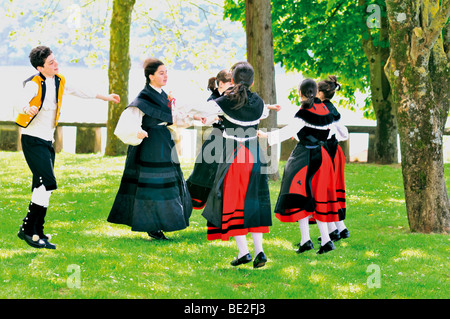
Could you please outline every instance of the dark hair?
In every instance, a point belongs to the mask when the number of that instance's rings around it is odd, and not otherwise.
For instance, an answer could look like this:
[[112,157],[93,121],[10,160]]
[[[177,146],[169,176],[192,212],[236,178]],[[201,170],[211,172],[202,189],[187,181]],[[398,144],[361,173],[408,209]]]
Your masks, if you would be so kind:
[[328,99],[332,99],[336,91],[340,90],[341,86],[337,81],[337,80],[336,76],[328,76],[328,80],[324,80],[319,82],[318,85],[318,91],[323,92],[325,98]]
[[214,91],[218,86],[220,81],[224,83],[232,81],[231,80],[231,75],[229,70],[222,70],[215,76],[217,77],[211,77],[208,81],[208,87],[207,87],[210,91]]
[[38,66],[43,67],[45,63],[45,61],[52,53],[51,49],[49,47],[45,46],[40,46],[33,48],[29,55],[30,61],[33,67],[37,69]]
[[235,102],[235,106],[232,108],[236,110],[247,104],[248,100],[247,90],[252,86],[254,79],[254,70],[252,66],[247,62],[237,62],[232,68],[232,76],[234,83],[234,87],[229,91],[228,96],[231,101]]
[[246,64],[249,62],[245,61],[239,61],[232,65],[232,67],[230,69],[231,74],[237,66],[241,64]]
[[302,100],[301,105],[301,107],[308,109],[312,107],[314,103],[314,100],[317,94],[318,90],[318,89],[317,85],[315,81],[311,79],[304,79],[299,86],[299,92],[301,92],[303,96],[307,98],[306,102]]
[[149,84],[150,82],[149,75],[154,75],[157,70],[160,67],[158,66],[164,65],[164,63],[158,59],[154,58],[149,58],[145,60],[143,65],[144,67],[144,74],[146,79],[146,83]]

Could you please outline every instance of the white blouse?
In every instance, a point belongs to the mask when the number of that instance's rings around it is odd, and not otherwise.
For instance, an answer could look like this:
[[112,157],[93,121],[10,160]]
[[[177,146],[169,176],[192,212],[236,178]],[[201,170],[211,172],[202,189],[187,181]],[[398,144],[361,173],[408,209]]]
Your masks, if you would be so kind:
[[[216,121],[218,115],[222,115],[232,122],[238,124],[246,126],[255,125],[259,123],[259,120],[251,122],[246,122],[238,121],[226,116],[220,107],[213,99],[209,101],[204,101],[194,105],[174,105],[172,109],[173,122],[176,127],[189,127],[193,125],[194,121],[193,116],[196,115],[207,119],[205,125],[210,125]],[[142,129],[141,127],[144,114],[139,108],[130,106],[123,111],[117,124],[114,134],[123,142],[130,145],[138,145],[143,141],[136,136]],[[263,114],[260,119],[266,118],[269,114],[269,110],[266,105],[264,109]],[[166,125],[165,121],[164,123],[160,123],[160,125]]]
[[294,117],[289,124],[282,128],[267,133],[268,137],[268,144],[271,146],[282,142],[292,137],[298,140],[297,134],[304,126],[310,127],[321,130],[330,130],[328,138],[332,138],[332,135],[336,135],[336,139],[339,141],[343,141],[348,139],[348,129],[339,121],[333,122],[332,124],[324,126],[315,126],[310,124],[306,122],[302,119]]

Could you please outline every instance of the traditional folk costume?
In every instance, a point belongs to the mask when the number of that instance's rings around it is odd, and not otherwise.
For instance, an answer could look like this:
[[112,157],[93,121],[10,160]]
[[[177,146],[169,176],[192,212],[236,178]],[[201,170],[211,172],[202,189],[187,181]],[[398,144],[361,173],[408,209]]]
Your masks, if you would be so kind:
[[[191,174],[187,180],[188,189],[191,196],[193,208],[196,209],[203,209],[205,205],[210,191],[213,184],[219,161],[215,160],[217,155],[220,159],[220,154],[215,154],[221,150],[213,147],[215,144],[217,138],[221,138],[224,127],[222,123],[223,119],[220,115],[219,120],[213,123],[211,132],[202,145],[200,152],[196,158],[194,168]],[[208,101],[217,99],[223,95],[215,88],[207,101]],[[210,154],[211,157],[205,158],[203,154]]]
[[[197,105],[190,113],[206,117],[222,115],[224,130],[222,135],[216,137],[216,146],[220,149],[220,156],[212,187],[207,199],[202,215],[207,221],[207,239],[228,241],[230,237],[242,237],[251,232],[255,241],[257,237],[261,245],[261,251],[254,251],[257,256],[262,252],[262,233],[268,233],[272,224],[270,198],[268,184],[268,178],[264,171],[266,167],[266,161],[258,142],[256,134],[260,119],[268,115],[268,110],[265,106],[263,101],[256,93],[252,93],[247,88],[248,103],[238,110],[233,110],[234,103],[230,101],[227,95],[203,105]],[[254,266],[260,268],[263,264]]]
[[[124,171],[118,192],[108,218],[108,222],[130,226],[132,231],[146,232],[150,235],[164,231],[169,232],[185,229],[189,224],[189,220],[192,210],[191,199],[180,166],[174,142],[170,130],[166,127],[173,124],[172,104],[167,95],[164,91],[147,84],[137,97],[123,112],[114,133],[123,141],[129,144]],[[141,127],[148,133],[148,138],[138,139],[137,134]]]
[[[338,140],[335,133],[327,141],[325,147],[329,154],[333,163],[336,185],[336,196],[341,208],[339,218],[339,222],[333,223],[329,223],[328,227],[331,239],[335,241],[340,239],[349,237],[349,233],[348,230],[343,222],[346,216],[346,204],[345,181],[344,171],[345,169],[345,156],[341,147],[339,141],[347,139],[348,135],[348,131],[337,135],[341,138]],[[335,122],[340,120],[341,116],[331,101],[329,99],[322,101],[334,117]]]
[[342,210],[338,203],[333,162],[326,148],[329,136],[338,135],[340,140],[345,134],[347,128],[336,125],[334,116],[322,102],[316,98],[312,107],[308,109],[303,107],[296,113],[294,122],[279,130],[268,134],[268,145],[279,143],[297,134],[299,142],[291,154],[285,166],[281,187],[275,210],[275,215],[281,222],[293,222],[302,221],[301,229],[308,232],[307,237],[309,237],[309,230],[305,229],[305,224],[310,216],[315,220],[326,223],[339,221]]
[[[64,76],[58,74],[51,78],[47,78],[40,73],[24,81],[24,91],[20,101],[17,105],[18,116],[15,123],[21,127],[21,142],[24,156],[33,175],[32,184],[32,196],[27,215],[24,219],[17,236],[33,247],[54,249],[57,247],[48,241],[49,236],[45,235],[43,229],[51,192],[57,189],[57,182],[54,174],[55,152],[52,144],[54,140],[54,131],[59,119],[61,109],[63,94],[71,94],[83,98],[95,98],[97,94],[92,92],[72,88],[67,84]],[[39,110],[39,114],[32,116],[24,113],[23,105],[36,106]]]

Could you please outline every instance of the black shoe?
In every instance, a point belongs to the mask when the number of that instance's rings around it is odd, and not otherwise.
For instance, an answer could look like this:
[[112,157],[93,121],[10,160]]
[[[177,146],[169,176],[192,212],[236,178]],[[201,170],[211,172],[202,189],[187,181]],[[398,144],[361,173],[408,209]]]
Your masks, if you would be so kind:
[[[339,241],[341,238],[340,234],[336,228],[333,232],[329,233],[329,235],[330,239],[334,242]],[[318,237],[318,242],[320,243],[321,241],[321,237]]]
[[317,251],[317,254],[321,254],[326,253],[335,249],[335,247],[332,241],[328,241],[326,244],[320,247],[319,251]]
[[248,263],[252,261],[252,257],[251,257],[250,253],[249,253],[239,258],[237,258],[229,263],[233,266],[237,266],[239,265]]
[[49,238],[48,236],[44,236],[47,238],[40,238],[44,243],[45,244],[44,248],[49,249],[56,249],[56,245],[52,243],[51,244],[48,240]]
[[264,266],[267,261],[267,258],[264,252],[260,252],[255,258],[254,262],[253,263],[253,267],[255,268],[259,268]]
[[350,236],[349,232],[347,228],[344,229],[344,230],[340,232],[340,238],[345,239],[345,238],[349,238]]
[[148,232],[148,235],[153,238],[159,240],[168,240],[168,239],[164,234],[162,231],[150,231],[152,232]]
[[41,240],[37,234],[30,236],[24,233],[23,227],[20,227],[19,231],[17,234],[18,237],[23,240],[29,245],[34,248],[44,248],[45,246],[45,244],[43,240]]
[[314,248],[313,245],[312,241],[310,240],[306,242],[302,245],[300,247],[296,252],[298,253],[302,253],[306,251],[310,250]]

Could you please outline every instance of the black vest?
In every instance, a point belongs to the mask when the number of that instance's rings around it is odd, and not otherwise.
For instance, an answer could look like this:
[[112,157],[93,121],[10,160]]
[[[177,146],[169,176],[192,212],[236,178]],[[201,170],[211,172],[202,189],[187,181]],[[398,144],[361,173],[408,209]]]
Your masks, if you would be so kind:
[[150,127],[162,122],[167,122],[170,126],[173,122],[172,111],[169,105],[168,95],[163,91],[159,93],[149,85],[147,83],[145,87],[138,95],[129,105],[130,106],[138,107],[141,111],[145,114],[143,120],[143,127]]

